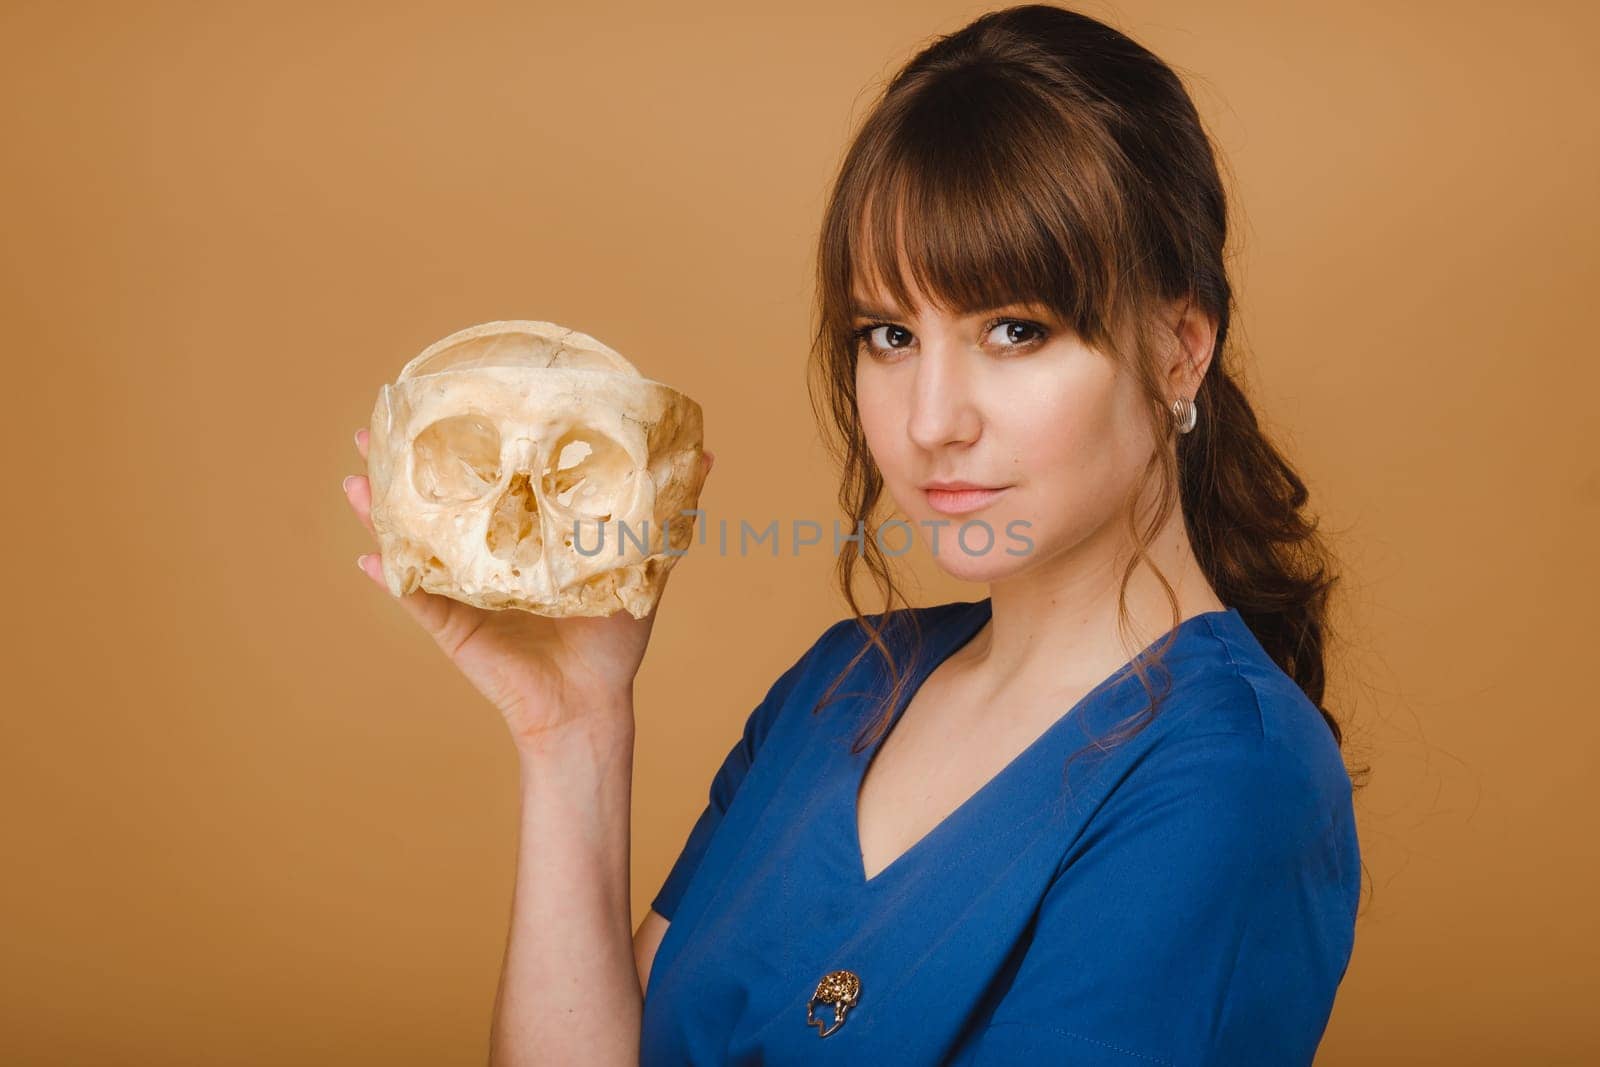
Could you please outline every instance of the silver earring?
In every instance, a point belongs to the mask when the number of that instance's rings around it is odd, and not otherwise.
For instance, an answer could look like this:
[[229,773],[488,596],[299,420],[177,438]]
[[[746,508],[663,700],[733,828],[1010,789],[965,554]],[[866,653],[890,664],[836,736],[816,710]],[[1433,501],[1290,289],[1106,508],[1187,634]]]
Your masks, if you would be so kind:
[[1178,433],[1183,434],[1191,432],[1197,423],[1198,417],[1198,406],[1195,401],[1186,397],[1180,397],[1172,402],[1171,408],[1177,427]]

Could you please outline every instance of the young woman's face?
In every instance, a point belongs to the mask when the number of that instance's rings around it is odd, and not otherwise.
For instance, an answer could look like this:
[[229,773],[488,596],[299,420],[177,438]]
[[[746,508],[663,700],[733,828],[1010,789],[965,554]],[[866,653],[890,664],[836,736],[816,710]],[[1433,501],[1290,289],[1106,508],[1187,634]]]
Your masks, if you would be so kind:
[[[963,580],[991,582],[1070,554],[1090,560],[1125,541],[1122,515],[1152,448],[1146,403],[1136,381],[1109,357],[1087,345],[1043,308],[1020,305],[962,316],[933,308],[923,299],[918,309],[898,309],[884,295],[856,288],[857,402],[865,437],[888,492],[945,571]],[[881,533],[888,554],[902,555],[906,531],[890,526]],[[938,482],[968,483],[989,491],[941,491]]]

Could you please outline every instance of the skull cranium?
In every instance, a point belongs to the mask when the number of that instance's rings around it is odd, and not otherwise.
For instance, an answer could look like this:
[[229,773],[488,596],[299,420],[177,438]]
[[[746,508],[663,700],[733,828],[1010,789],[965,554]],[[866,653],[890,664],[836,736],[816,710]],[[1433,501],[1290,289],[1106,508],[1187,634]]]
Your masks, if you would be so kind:
[[627,359],[592,337],[548,322],[513,320],[471,326],[431,345],[403,367],[395,383],[382,387],[371,420],[368,454],[372,523],[380,544],[385,582],[397,597],[418,588],[489,609],[517,608],[548,616],[605,616],[621,608],[640,619],[653,608],[673,564],[688,548],[694,527],[684,511],[695,508],[703,481],[701,408],[694,400],[643,376]]

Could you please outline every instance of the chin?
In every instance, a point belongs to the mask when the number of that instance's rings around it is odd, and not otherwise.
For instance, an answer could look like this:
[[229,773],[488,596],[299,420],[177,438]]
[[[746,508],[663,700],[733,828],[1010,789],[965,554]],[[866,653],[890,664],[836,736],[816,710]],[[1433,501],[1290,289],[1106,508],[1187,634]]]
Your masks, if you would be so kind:
[[[943,520],[951,523],[939,530],[937,547],[925,529],[922,543],[939,568],[954,579],[978,583],[990,583],[1006,579],[1028,568],[1036,559],[1039,544],[1028,526],[1013,527],[1016,532],[1008,532],[1006,518],[977,515],[956,518],[930,513],[928,520]],[[980,519],[994,531],[993,538],[976,526],[969,530],[964,543],[957,535],[962,522]]]
[[936,563],[943,572],[956,580],[973,583],[990,584],[1005,580],[1023,569],[1025,562],[1021,557],[1007,556],[1002,552],[988,556],[967,556],[961,553],[953,557],[942,554],[936,557]]

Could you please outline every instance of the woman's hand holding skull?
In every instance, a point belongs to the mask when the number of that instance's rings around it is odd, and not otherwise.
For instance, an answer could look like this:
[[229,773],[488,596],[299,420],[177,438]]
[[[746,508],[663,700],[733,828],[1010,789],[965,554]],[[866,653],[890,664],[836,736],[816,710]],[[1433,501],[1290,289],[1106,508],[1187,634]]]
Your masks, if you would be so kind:
[[[551,618],[516,609],[489,611],[443,596],[417,590],[399,598],[406,611],[425,630],[471,683],[501,711],[519,749],[535,746],[552,732],[571,726],[632,729],[632,687],[653,627],[656,610],[638,620],[622,609],[608,617]],[[371,488],[366,475],[352,475],[343,480],[346,499],[370,534]],[[380,554],[376,551],[358,557],[360,570],[387,592]],[[365,461],[369,434],[363,428],[355,434],[357,448]],[[714,458],[708,451],[703,457],[708,474]]]

